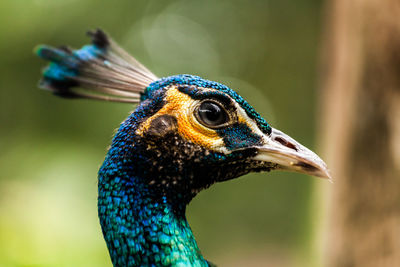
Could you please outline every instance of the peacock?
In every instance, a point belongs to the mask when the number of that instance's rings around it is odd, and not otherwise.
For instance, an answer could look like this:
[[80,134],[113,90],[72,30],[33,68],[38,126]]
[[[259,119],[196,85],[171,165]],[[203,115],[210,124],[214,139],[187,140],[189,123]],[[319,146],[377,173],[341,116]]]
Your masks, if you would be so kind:
[[212,266],[201,253],[185,215],[186,206],[199,192],[217,182],[227,181],[251,172],[278,170],[293,171],[320,177],[330,178],[326,164],[314,153],[284,133],[270,126],[247,101],[228,86],[196,76],[187,74],[158,78],[113,41],[104,31],[99,29],[87,32],[93,42],[77,50],[64,46],[56,48],[42,45],[35,50],[38,56],[51,62],[44,70],[39,86],[61,97],[72,99],[83,98],[135,104],[136,108],[120,126],[114,137],[104,161],[98,172],[98,214],[103,234],[114,266]]

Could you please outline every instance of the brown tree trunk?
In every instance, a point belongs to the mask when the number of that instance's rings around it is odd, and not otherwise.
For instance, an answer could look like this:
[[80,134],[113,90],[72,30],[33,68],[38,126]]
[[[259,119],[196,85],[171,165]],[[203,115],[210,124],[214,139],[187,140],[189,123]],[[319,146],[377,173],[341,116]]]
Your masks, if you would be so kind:
[[400,266],[400,0],[328,0],[325,14],[327,18],[322,61],[321,121],[320,134],[323,151],[334,181],[330,187],[328,227],[323,231],[327,232],[325,266],[343,267],[358,266],[363,267]]

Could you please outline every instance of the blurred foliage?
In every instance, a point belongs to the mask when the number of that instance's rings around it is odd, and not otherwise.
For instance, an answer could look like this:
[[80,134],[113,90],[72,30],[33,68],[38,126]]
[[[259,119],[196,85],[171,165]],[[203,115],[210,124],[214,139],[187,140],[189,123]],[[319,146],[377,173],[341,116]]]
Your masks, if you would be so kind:
[[[286,132],[307,146],[313,147],[316,58],[319,34],[321,2],[316,0],[308,0],[296,2],[285,0],[253,1],[147,1],[65,0],[61,1],[39,0],[0,1],[0,150],[0,266],[111,266],[97,218],[96,198],[97,192],[97,170],[103,159],[113,131],[134,107],[128,105],[83,101],[68,101],[56,98],[36,86],[44,63],[33,55],[32,50],[37,44],[44,43],[52,45],[68,44],[77,48],[89,41],[84,34],[86,30],[99,27],[107,31],[124,47],[160,77],[181,73],[196,74],[212,80],[220,81],[237,90],[274,126]],[[223,267],[251,261],[275,262],[275,266],[299,266],[298,262],[301,258],[310,267],[305,255],[309,255],[310,221],[311,178],[289,173],[251,174],[223,184],[218,184],[200,194],[188,208],[188,217],[205,257]]]

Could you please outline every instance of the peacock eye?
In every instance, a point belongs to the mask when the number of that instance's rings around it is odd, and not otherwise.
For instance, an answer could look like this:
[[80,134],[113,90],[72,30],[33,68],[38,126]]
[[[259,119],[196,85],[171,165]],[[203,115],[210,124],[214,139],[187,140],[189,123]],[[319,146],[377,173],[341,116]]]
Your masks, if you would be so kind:
[[225,110],[224,109],[221,105],[215,102],[211,101],[205,101],[200,104],[200,105],[197,110],[197,119],[205,126],[212,128],[218,127],[224,124],[228,121],[229,117]]

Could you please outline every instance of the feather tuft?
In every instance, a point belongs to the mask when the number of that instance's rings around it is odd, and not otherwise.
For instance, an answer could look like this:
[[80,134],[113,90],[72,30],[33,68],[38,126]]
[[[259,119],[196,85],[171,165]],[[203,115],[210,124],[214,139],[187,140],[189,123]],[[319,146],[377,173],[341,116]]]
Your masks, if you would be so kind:
[[[101,30],[88,31],[88,35],[92,38],[92,44],[83,46],[81,49],[74,50],[66,46],[56,48],[44,45],[38,47],[34,50],[38,56],[51,62],[43,71],[43,76],[38,86],[51,91],[58,96],[68,98],[86,98],[117,102],[136,103],[140,102],[140,96],[148,86],[158,78],[139,62],[120,47]],[[80,91],[77,87],[81,87]]]

